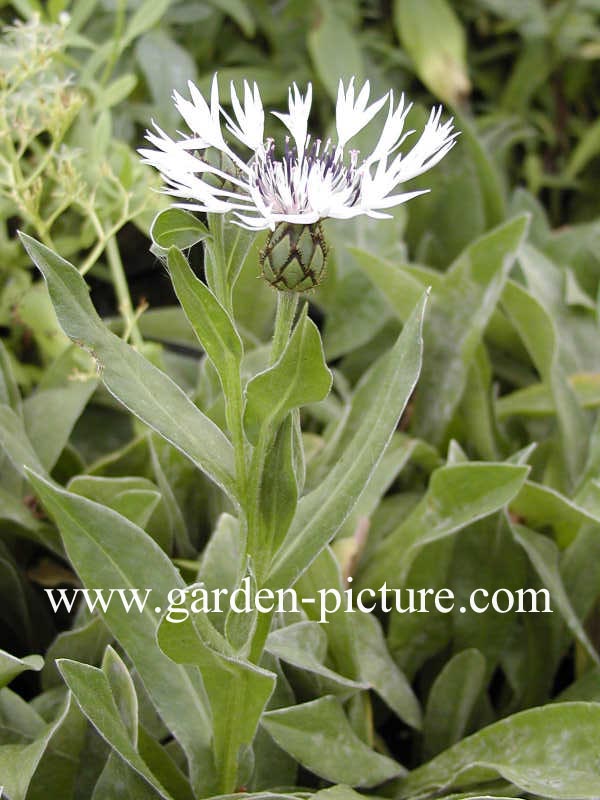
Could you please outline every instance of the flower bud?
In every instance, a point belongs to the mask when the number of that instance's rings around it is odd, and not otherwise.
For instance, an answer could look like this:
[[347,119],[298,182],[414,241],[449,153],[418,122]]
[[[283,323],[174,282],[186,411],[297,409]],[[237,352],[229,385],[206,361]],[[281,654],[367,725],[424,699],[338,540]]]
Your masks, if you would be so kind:
[[274,230],[270,233],[265,246],[260,255],[262,274],[266,281],[277,289],[298,292],[307,291],[317,286],[324,277],[328,250],[320,221],[306,226],[283,221],[277,224]]

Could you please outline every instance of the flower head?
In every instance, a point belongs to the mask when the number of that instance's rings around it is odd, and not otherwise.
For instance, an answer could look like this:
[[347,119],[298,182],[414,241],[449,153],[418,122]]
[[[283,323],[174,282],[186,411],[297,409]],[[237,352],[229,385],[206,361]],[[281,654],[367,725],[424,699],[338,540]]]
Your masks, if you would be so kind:
[[[233,212],[239,224],[250,229],[275,229],[279,223],[312,225],[327,217],[347,219],[362,215],[379,218],[391,216],[384,211],[427,191],[399,192],[399,186],[435,166],[456,143],[452,120],[441,123],[441,108],[433,109],[425,127],[412,149],[404,152],[400,150],[411,131],[403,131],[409,109],[402,96],[396,107],[392,91],[369,105],[370,86],[368,80],[355,98],[354,78],[346,88],[340,80],[336,109],[337,143],[312,138],[307,131],[313,93],[310,83],[304,96],[295,84],[289,90],[288,113],[273,112],[289,130],[280,155],[273,140],[264,138],[264,112],[258,87],[244,82],[243,104],[231,84],[232,117],[220,105],[217,81],[214,76],[209,104],[193,83],[189,82],[191,101],[174,92],[174,103],[192,132],[174,141],[154,123],[155,132],[147,131],[147,139],[156,149],[140,149],[143,160],[161,171],[167,193],[182,200],[176,204],[185,209],[218,213]],[[390,106],[378,143],[371,154],[361,159],[358,150],[345,149],[349,141],[372,121],[386,103]],[[222,120],[227,129],[249,153],[243,158],[224,138]]]

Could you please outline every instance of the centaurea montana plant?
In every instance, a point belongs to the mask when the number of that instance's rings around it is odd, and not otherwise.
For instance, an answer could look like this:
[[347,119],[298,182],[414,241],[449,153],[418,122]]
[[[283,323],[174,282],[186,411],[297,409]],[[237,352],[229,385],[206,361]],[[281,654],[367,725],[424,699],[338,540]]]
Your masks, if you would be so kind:
[[[380,358],[367,380],[371,401],[353,421],[349,437],[341,426],[334,460],[315,485],[306,486],[306,459],[299,409],[324,401],[332,387],[332,374],[327,365],[318,328],[308,315],[308,303],[295,318],[300,293],[316,286],[323,276],[327,251],[320,222],[326,218],[387,217],[387,210],[420,194],[424,190],[404,192],[397,187],[435,165],[455,144],[452,121],[441,123],[441,109],[434,109],[414,147],[406,153],[399,151],[411,131],[403,131],[409,107],[402,97],[396,106],[391,92],[369,105],[369,83],[355,97],[354,82],[340,86],[336,110],[337,143],[314,139],[307,133],[312,93],[290,88],[288,113],[277,114],[291,134],[280,157],[273,141],[264,139],[264,113],[258,89],[245,83],[243,106],[232,86],[233,117],[221,108],[215,79],[209,104],[191,83],[191,102],[175,94],[175,104],[193,132],[175,141],[159,128],[147,136],[156,149],[142,149],[143,160],[161,170],[166,192],[177,198],[176,207],[160,212],[153,225],[154,251],[165,258],[176,294],[221,387],[224,413],[208,414],[138,349],[107,330],[92,306],[81,272],[35,240],[21,236],[29,253],[44,274],[60,323],[68,336],[92,354],[106,388],[153,431],[190,459],[223,492],[230,513],[223,516],[211,540],[225,561],[238,563],[233,589],[247,583],[259,591],[282,592],[295,584],[306,598],[322,585],[342,591],[342,573],[329,545],[354,508],[387,449],[420,373],[422,350],[422,323],[427,292],[421,297],[391,351]],[[69,537],[71,520],[81,513],[95,516],[87,535],[106,549],[104,526],[118,525],[118,558],[135,557],[135,579],[143,585],[180,586],[192,613],[176,626],[165,616],[146,627],[143,648],[160,648],[159,658],[199,671],[205,689],[198,695],[193,680],[182,686],[177,675],[169,673],[181,701],[172,704],[172,694],[150,670],[142,676],[167,724],[178,730],[178,710],[187,703],[204,707],[197,731],[184,744],[196,795],[229,794],[252,782],[255,735],[259,722],[269,729],[269,702],[278,680],[268,644],[274,612],[227,613],[223,621],[195,606],[193,590],[144,531],[95,507],[81,510],[82,500],[41,475],[34,464],[28,475],[45,507],[57,519],[76,570],[87,574]],[[269,348],[257,347],[249,360],[245,351],[253,347],[236,320],[233,291],[240,272],[252,258],[254,233],[263,229],[270,231],[260,258],[264,277],[278,289],[274,335]],[[333,714],[362,754],[352,785],[374,786],[402,773],[402,766],[358,741],[333,697],[317,709],[316,726],[325,725],[318,714]],[[362,159],[346,146],[388,103],[388,115],[373,153]],[[205,249],[204,280],[197,278],[182,251],[202,240]],[[139,634],[128,621],[117,632],[125,650],[141,648]],[[246,162],[226,143],[221,121],[252,154]],[[341,678],[360,691],[364,686],[358,673]],[[174,555],[185,557],[188,570],[194,554],[177,546]],[[191,212],[207,213],[208,226]],[[198,560],[197,579],[203,579],[203,562]],[[143,548],[147,556],[138,562],[135,554]]]

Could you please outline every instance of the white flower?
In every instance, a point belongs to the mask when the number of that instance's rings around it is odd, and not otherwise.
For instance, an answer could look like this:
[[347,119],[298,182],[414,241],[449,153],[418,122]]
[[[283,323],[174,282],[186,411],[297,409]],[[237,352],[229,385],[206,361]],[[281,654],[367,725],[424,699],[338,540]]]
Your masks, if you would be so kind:
[[[304,96],[295,84],[289,88],[289,113],[271,112],[285,124],[291,135],[284,140],[282,153],[278,152],[273,140],[264,138],[264,112],[258,88],[244,83],[243,106],[233,85],[231,89],[232,117],[221,107],[215,75],[209,105],[193,83],[188,83],[191,101],[174,92],[175,105],[192,132],[174,141],[154,123],[155,132],[148,131],[146,138],[156,149],[140,149],[144,162],[156,167],[165,179],[165,192],[182,200],[175,205],[191,210],[221,213],[234,212],[239,224],[250,229],[274,229],[280,221],[308,225],[327,217],[347,219],[363,214],[377,218],[390,217],[384,211],[427,191],[397,191],[404,183],[428,170],[440,161],[454,145],[456,136],[452,120],[441,123],[442,108],[433,109],[426,125],[412,149],[405,152],[399,150],[414,131],[404,131],[405,120],[411,106],[406,106],[402,95],[396,108],[392,91],[369,106],[370,85],[367,80],[355,100],[354,78],[346,89],[340,80],[336,109],[337,143],[312,139],[307,129],[313,96],[310,83]],[[388,101],[390,107],[377,144],[372,153],[361,160],[357,150],[346,150],[347,143],[375,117]],[[224,140],[222,120],[227,129],[249,152],[243,158]]]

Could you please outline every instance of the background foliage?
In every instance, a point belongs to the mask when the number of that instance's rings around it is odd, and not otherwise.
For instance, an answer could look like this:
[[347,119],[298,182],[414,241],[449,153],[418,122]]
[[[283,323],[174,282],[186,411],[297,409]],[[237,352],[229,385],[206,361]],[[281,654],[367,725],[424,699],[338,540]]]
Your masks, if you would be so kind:
[[[595,798],[600,795],[600,704],[598,597],[600,593],[600,353],[598,287],[600,274],[599,117],[600,4],[595,0],[362,0],[131,0],[47,2],[1,3],[0,96],[0,530],[0,782],[10,798],[192,798],[222,792],[210,772],[233,752],[238,780],[229,791],[330,794],[341,800],[364,788],[382,796]],[[433,102],[444,102],[462,132],[457,148],[421,182],[432,192],[399,209],[393,220],[327,224],[332,253],[326,281],[308,300],[334,381],[325,401],[301,395],[305,474],[303,500],[289,530],[303,533],[274,565],[272,585],[288,585],[314,545],[313,562],[297,583],[305,597],[354,577],[355,586],[452,587],[458,601],[455,614],[336,616],[324,627],[305,613],[275,621],[260,668],[247,668],[244,632],[215,623],[221,641],[240,643],[237,653],[202,648],[194,628],[157,626],[156,614],[131,617],[118,610],[53,615],[44,587],[154,586],[159,592],[203,578],[209,586],[234,586],[238,533],[234,505],[197,467],[228,482],[226,439],[192,441],[197,409],[224,430],[227,424],[219,377],[175,298],[163,258],[171,243],[188,251],[193,268],[202,275],[204,225],[163,215],[150,242],[150,223],[164,206],[155,175],[141,166],[135,151],[151,118],[172,132],[178,123],[169,95],[192,78],[205,92],[216,69],[221,85],[256,78],[267,106],[285,104],[288,82],[315,85],[314,128],[330,128],[339,77],[369,78],[377,95],[391,87],[417,101],[410,116],[416,129]],[[407,399],[418,319],[410,315],[428,285],[433,289],[424,322],[420,381],[369,483],[357,476],[349,496],[356,503],[328,549],[317,538],[336,518],[338,464],[371,428],[371,445]],[[246,382],[265,367],[276,295],[256,277],[259,241],[236,243],[241,273],[231,300]],[[550,588],[554,614],[460,614],[458,608],[474,588]],[[92,288],[91,297],[115,338],[91,311],[82,285],[59,259],[30,240],[27,253],[16,237],[17,228],[74,263]],[[182,303],[190,279],[173,251],[168,265]],[[179,385],[178,431],[161,414],[177,390],[151,364]],[[69,340],[91,341],[105,364],[101,383],[94,362]],[[265,420],[255,383],[254,419]],[[32,266],[43,269],[55,302]],[[234,247],[221,229],[222,253]]]

